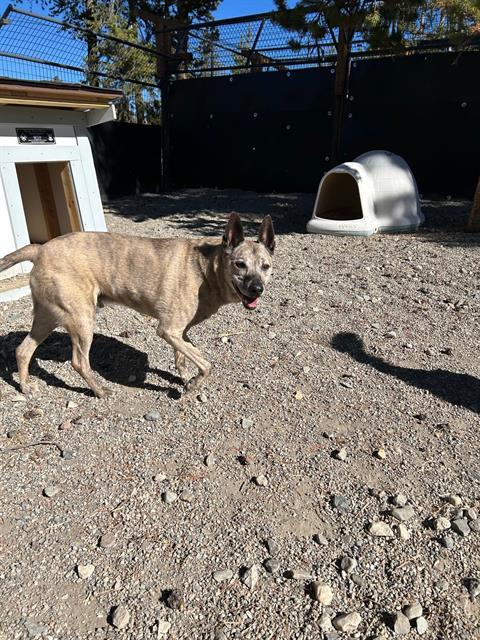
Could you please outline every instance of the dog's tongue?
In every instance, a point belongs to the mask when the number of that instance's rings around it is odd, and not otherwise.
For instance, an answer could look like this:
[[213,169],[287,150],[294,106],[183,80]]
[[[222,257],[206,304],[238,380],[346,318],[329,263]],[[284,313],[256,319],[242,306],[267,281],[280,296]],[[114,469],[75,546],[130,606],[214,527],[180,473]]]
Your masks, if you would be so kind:
[[255,309],[258,303],[259,299],[260,298],[256,298],[254,299],[246,299],[245,301],[247,308],[251,309]]

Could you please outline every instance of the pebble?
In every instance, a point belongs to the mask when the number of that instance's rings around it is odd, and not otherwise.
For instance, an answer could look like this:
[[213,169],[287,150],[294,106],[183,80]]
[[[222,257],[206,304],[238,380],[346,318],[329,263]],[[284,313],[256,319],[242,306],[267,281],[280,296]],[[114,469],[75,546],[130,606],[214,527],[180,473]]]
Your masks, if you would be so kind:
[[257,584],[259,579],[259,573],[258,566],[254,563],[251,567],[246,569],[243,573],[241,577],[242,583],[246,585],[250,590],[253,590]]
[[220,627],[216,629],[214,633],[214,640],[227,640],[227,637],[223,628],[221,627]]
[[170,622],[165,620],[158,620],[157,625],[157,637],[159,637],[168,634],[169,631],[171,627],[172,626]]
[[328,539],[324,535],[320,533],[316,533],[315,535],[314,533],[313,539],[316,543],[322,546],[327,546],[329,543]]
[[92,564],[80,565],[80,564],[76,566],[77,573],[80,578],[85,580],[90,578],[93,574],[96,567]]
[[177,500],[178,496],[178,494],[172,491],[166,491],[162,493],[161,498],[162,496],[162,501],[166,503],[167,504],[171,504]]
[[277,573],[280,569],[281,564],[280,563],[277,559],[273,558],[269,558],[264,561],[263,565],[267,572],[271,573],[272,574]]
[[434,529],[437,531],[444,531],[448,529],[450,529],[451,525],[450,520],[444,516],[440,516],[434,520]]
[[100,537],[98,542],[98,546],[102,548],[110,548],[114,547],[116,543],[116,539],[114,533],[110,532],[107,532]]
[[395,338],[397,337],[397,333],[393,330],[391,330],[387,332],[386,331],[385,336],[387,338]]
[[467,508],[463,510],[463,514],[465,518],[466,518],[470,521],[476,521],[478,517],[476,512],[475,509],[471,508]]
[[211,453],[210,453],[205,456],[204,461],[205,466],[209,467],[213,467],[215,465],[216,461],[216,460],[213,454]]
[[30,638],[35,638],[47,633],[48,633],[49,629],[44,625],[42,625],[32,620],[25,620],[25,626],[27,630],[28,634]]
[[197,395],[197,400],[202,403],[204,403],[208,402],[208,398],[204,393]]
[[428,623],[424,616],[422,616],[416,619],[416,629],[418,634],[421,635],[425,634],[428,628]]
[[411,627],[409,619],[401,612],[397,612],[393,619],[393,629],[396,634],[401,635],[407,635],[410,631]]
[[403,612],[406,617],[410,620],[414,620],[419,617],[423,615],[423,610],[422,606],[418,603],[415,603],[404,607]]
[[394,535],[393,531],[388,523],[381,521],[377,521],[369,524],[368,532],[372,535],[376,537],[393,537]]
[[319,628],[324,632],[327,632],[333,629],[331,618],[327,613],[323,613],[320,617],[318,621]]
[[480,531],[480,519],[476,519],[478,520],[473,520],[469,522],[469,526],[472,532],[476,532],[479,533]]
[[414,511],[412,505],[406,505],[408,506],[395,508],[391,510],[390,515],[397,520],[402,522],[406,521],[410,519],[414,516]]
[[452,531],[453,531],[462,537],[467,537],[471,532],[471,530],[466,519],[460,518],[452,521],[451,525]]
[[257,486],[261,486],[264,487],[268,486],[268,481],[265,475],[261,474],[261,475],[254,477],[254,481]]
[[51,498],[58,494],[60,492],[60,488],[54,485],[47,485],[43,490],[44,497],[45,496]]
[[383,448],[378,448],[374,453],[375,457],[381,460],[382,460],[386,459],[387,453],[386,455],[386,450]]
[[478,597],[480,594],[480,580],[475,578],[473,578],[467,581],[467,588],[470,595],[472,599]]
[[157,411],[149,411],[151,412],[147,412],[144,416],[145,420],[150,421],[156,421],[160,420],[161,416],[159,412]]
[[127,627],[129,623],[130,619],[130,613],[124,605],[118,605],[112,610],[111,619],[112,626],[116,627],[118,629],[123,629]]
[[77,408],[78,406],[78,404],[76,402],[69,400],[66,405],[66,408],[70,409],[73,408]]
[[395,530],[397,531],[399,539],[403,540],[404,541],[409,540],[411,537],[411,532],[409,528],[403,523],[399,523],[401,524],[396,525]]
[[451,494],[446,497],[446,501],[450,504],[455,507],[460,507],[462,504],[462,500],[459,495]]
[[179,589],[174,589],[166,596],[165,602],[168,607],[173,610],[177,610],[182,611],[185,607],[185,599],[184,592]]
[[444,535],[441,539],[440,537],[440,542],[444,548],[445,547],[448,551],[449,550],[453,549],[454,545],[454,542],[452,537],[448,535]]
[[342,447],[341,449],[333,451],[332,456],[336,459],[341,461],[345,461],[347,457],[347,451],[345,447]]
[[72,460],[74,457],[74,455],[72,451],[66,450],[62,450],[61,455],[62,458],[66,460]]
[[351,573],[357,566],[357,560],[347,555],[344,555],[340,560],[340,569],[345,572],[347,573]]
[[253,425],[253,419],[244,417],[244,418],[241,419],[241,426],[244,428],[251,428]]
[[286,576],[287,577],[294,580],[313,580],[314,576],[311,575],[308,571],[301,569],[295,569],[287,571]]
[[351,579],[353,583],[362,588],[367,586],[367,581],[361,576],[357,574],[352,574]]
[[337,615],[332,621],[334,628],[341,632],[350,633],[355,632],[361,622],[361,616],[356,612]]
[[315,581],[311,584],[312,595],[313,599],[317,601],[326,606],[330,606],[333,600],[333,593],[331,587],[327,584]]
[[392,502],[395,507],[404,507],[406,506],[408,501],[407,497],[403,494],[399,493],[400,494],[397,494],[393,497]]
[[340,511],[344,513],[348,512],[350,508],[348,499],[345,496],[341,495],[334,495],[331,500],[331,503],[333,507]]
[[269,538],[265,540],[265,545],[267,549],[271,556],[276,556],[278,555],[280,551],[280,547],[278,543],[272,538]]
[[229,569],[225,569],[221,570],[218,570],[213,573],[213,577],[215,581],[220,582],[218,583],[232,579],[234,575],[233,571]]
[[194,495],[191,491],[186,489],[186,490],[181,491],[179,495],[180,500],[190,503],[194,501]]
[[157,473],[153,478],[154,481],[157,482],[162,482],[167,479],[167,476],[163,473]]

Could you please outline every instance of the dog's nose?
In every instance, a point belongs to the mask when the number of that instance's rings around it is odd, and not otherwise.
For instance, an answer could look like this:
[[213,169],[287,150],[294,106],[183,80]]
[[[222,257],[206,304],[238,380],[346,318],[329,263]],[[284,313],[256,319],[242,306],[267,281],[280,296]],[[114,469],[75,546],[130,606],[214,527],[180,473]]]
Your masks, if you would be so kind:
[[263,293],[264,289],[263,285],[259,283],[255,283],[250,286],[250,292],[255,295],[258,296],[259,296]]

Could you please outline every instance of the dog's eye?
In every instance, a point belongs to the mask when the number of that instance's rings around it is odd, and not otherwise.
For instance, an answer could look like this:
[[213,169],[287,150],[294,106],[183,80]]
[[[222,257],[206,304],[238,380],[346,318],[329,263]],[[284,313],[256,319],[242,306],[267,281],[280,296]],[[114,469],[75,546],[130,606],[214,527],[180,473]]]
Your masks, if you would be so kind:
[[235,264],[236,267],[240,269],[245,269],[247,266],[245,262],[243,261],[236,261]]
[[262,269],[265,271],[268,271],[270,269],[270,265],[266,263],[262,265]]

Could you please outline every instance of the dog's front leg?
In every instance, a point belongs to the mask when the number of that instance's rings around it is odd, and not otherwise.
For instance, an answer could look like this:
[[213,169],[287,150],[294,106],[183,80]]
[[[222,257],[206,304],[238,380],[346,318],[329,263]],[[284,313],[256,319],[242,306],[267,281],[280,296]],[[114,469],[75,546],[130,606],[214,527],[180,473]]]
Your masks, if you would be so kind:
[[158,335],[174,348],[175,351],[189,359],[199,369],[199,373],[185,384],[185,390],[190,391],[198,387],[210,373],[211,369],[211,364],[204,358],[202,354],[190,341],[186,334],[180,335],[177,333],[172,333],[164,329],[159,327],[157,331]]

